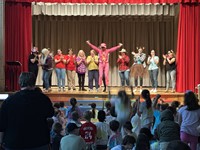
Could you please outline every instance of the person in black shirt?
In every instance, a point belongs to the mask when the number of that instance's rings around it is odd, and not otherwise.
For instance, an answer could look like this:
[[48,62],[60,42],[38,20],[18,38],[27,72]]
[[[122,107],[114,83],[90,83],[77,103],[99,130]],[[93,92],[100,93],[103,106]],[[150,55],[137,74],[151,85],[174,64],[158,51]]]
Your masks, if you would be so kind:
[[32,51],[31,49],[31,54],[29,55],[28,62],[28,71],[34,73],[34,74],[37,79],[38,71],[38,59],[39,61],[38,52],[38,48],[37,47],[33,47]]
[[3,102],[0,112],[0,144],[6,148],[4,149],[15,150],[23,149],[30,150],[28,149],[35,150],[48,150],[50,141],[50,132],[47,121],[47,118],[52,117],[54,113],[54,108],[53,110],[52,104],[49,98],[40,91],[35,89],[35,81],[36,79],[33,73],[29,72],[22,72],[19,78],[19,82],[21,90],[10,96]]
[[167,66],[166,67],[166,73],[167,79],[166,88],[166,92],[168,92],[170,83],[170,79],[171,77],[172,87],[172,91],[170,91],[174,93],[175,92],[176,82],[176,59],[175,54],[173,50],[169,50],[171,51],[168,51],[167,55],[163,55],[164,61],[163,60],[163,65]]

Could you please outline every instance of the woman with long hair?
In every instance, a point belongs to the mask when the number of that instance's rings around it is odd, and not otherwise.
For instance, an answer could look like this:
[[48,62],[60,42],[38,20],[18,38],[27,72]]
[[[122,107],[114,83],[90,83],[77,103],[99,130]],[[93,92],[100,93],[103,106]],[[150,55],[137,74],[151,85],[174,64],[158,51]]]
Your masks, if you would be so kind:
[[184,96],[184,105],[186,106],[181,107],[178,112],[178,122],[181,128],[181,140],[186,143],[189,143],[191,150],[195,150],[197,149],[198,139],[199,134],[197,128],[200,124],[200,105],[198,104],[198,100],[194,92],[190,91],[186,91],[186,92]]
[[151,129],[151,128],[153,121],[153,111],[152,102],[150,97],[150,93],[149,90],[145,89],[144,89],[141,94],[141,95],[144,100],[145,101],[141,103],[139,107],[138,114],[140,117],[141,115],[141,125],[142,129],[144,127]]
[[83,90],[81,91],[87,91],[84,87],[85,80],[86,66],[86,59],[85,52],[83,50],[79,50],[78,54],[76,58],[76,65],[77,63],[76,71],[78,75],[78,77],[79,91]]
[[167,55],[163,55],[164,61],[163,60],[163,65],[167,66],[166,67],[166,75],[167,79],[166,88],[166,92],[168,92],[170,83],[170,77],[171,79],[172,87],[172,91],[170,91],[174,93],[175,92],[176,82],[176,58],[175,54],[173,50],[169,50],[171,51],[168,51]]

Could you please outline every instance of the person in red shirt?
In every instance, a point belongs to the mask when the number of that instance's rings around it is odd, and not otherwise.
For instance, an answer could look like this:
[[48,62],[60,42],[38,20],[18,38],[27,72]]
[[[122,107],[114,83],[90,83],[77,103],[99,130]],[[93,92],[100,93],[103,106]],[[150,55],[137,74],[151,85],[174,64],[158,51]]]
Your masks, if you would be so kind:
[[76,57],[77,56],[73,55],[73,50],[71,49],[68,50],[68,55],[66,55],[66,68],[68,83],[68,90],[72,90],[70,89],[76,90],[75,87],[75,83],[76,67]]
[[57,79],[57,83],[59,90],[58,88],[59,93],[61,90],[61,86],[64,92],[65,90],[65,81],[66,71],[65,66],[66,60],[65,55],[62,54],[62,50],[60,49],[57,50],[57,56],[56,54],[54,58],[55,64],[55,68]]
[[118,58],[117,62],[119,66],[119,74],[121,81],[121,86],[125,86],[125,82],[126,80],[126,85],[129,86],[129,74],[130,70],[129,67],[129,63],[130,59],[129,56],[126,55],[126,50],[124,49],[123,48],[120,52],[119,50],[120,54]]
[[95,148],[95,142],[97,131],[96,127],[91,121],[92,116],[92,112],[91,111],[87,111],[84,113],[84,117],[86,121],[84,124],[83,123],[80,129],[80,133],[81,137],[85,140],[87,147],[86,149],[89,149],[94,150]]

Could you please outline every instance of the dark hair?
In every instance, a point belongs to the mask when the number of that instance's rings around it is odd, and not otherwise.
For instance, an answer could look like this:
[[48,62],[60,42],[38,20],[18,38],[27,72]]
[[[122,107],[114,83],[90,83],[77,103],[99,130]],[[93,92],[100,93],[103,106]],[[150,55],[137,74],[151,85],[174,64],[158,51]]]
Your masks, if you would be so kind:
[[145,99],[146,103],[146,107],[147,109],[151,108],[152,102],[150,97],[150,93],[149,90],[145,89],[144,89],[141,94],[144,99]]
[[78,120],[80,117],[77,111],[73,111],[71,115],[73,120],[75,121],[79,121]]
[[22,72],[19,77],[19,83],[20,87],[34,87],[35,85],[36,79],[35,75],[31,72]]
[[92,112],[90,111],[85,111],[83,115],[83,116],[86,120],[90,121],[92,117]]
[[124,105],[127,106],[128,106],[129,102],[130,104],[130,99],[129,99],[127,94],[126,91],[123,90],[118,92],[118,96],[121,100]]
[[177,111],[176,113],[176,108],[171,106],[167,107],[167,109],[171,111],[173,114],[174,115],[176,115]]
[[53,106],[58,109],[60,108],[60,104],[58,103],[54,103],[54,105]]
[[55,133],[60,134],[63,129],[61,124],[58,122],[56,122],[53,126],[53,130]]
[[144,134],[147,136],[149,141],[153,138],[153,134],[152,136],[151,132],[149,128],[144,128],[146,127],[142,128],[141,128],[139,133]]
[[185,143],[181,141],[177,140],[178,141],[171,141],[168,145],[166,149],[167,150],[191,150],[189,146]]
[[133,144],[133,147],[136,142],[136,140],[133,136],[129,135],[127,135],[123,138],[122,143],[122,145],[126,145]]
[[76,98],[71,98],[70,101],[71,106],[72,104],[71,112],[75,111],[75,107],[77,103],[77,102]]
[[109,124],[111,130],[115,132],[118,130],[120,125],[118,121],[116,120],[112,120]]
[[59,110],[55,110],[54,113],[55,118],[57,115],[61,114],[61,111]]
[[100,122],[104,122],[106,117],[106,115],[104,111],[102,110],[101,109],[98,113],[98,119]]
[[136,145],[135,150],[150,150],[150,144],[148,138],[145,134],[141,133],[138,135],[138,137],[136,143]]
[[124,128],[130,131],[131,131],[133,127],[132,126],[131,122],[129,121],[128,121],[123,125],[123,129]]
[[47,124],[50,131],[52,128],[52,126],[54,122],[53,118],[47,118]]
[[177,108],[179,107],[180,103],[179,101],[173,101],[171,104],[172,107]]
[[111,102],[109,101],[108,100],[105,104],[106,109],[109,110],[110,110],[111,106]]
[[166,110],[169,106],[169,104],[167,103],[163,104],[161,104],[160,107],[162,111]]
[[193,93],[195,92],[190,91],[186,91],[184,97],[184,103],[187,107],[187,110],[190,111],[199,109],[200,107],[198,103],[198,100],[195,94]]
[[61,105],[59,106],[63,108],[65,104],[63,101],[59,103]]
[[96,106],[96,104],[94,103],[91,104],[92,112],[92,118],[95,118],[96,114],[95,112]]

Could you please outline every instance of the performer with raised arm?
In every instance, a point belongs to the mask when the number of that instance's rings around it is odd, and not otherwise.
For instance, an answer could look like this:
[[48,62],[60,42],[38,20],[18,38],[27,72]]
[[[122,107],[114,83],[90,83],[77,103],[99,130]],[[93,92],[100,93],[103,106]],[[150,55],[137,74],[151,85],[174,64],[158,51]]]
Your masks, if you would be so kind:
[[33,73],[37,79],[38,71],[39,58],[39,54],[38,49],[37,47],[33,47],[31,51],[31,54],[29,55],[28,62],[28,71]]
[[118,57],[117,64],[118,62],[119,68],[119,74],[121,81],[121,86],[125,86],[125,82],[126,80],[126,85],[129,86],[129,71],[130,73],[129,64],[130,59],[129,56],[128,57],[127,53],[125,49],[121,49],[123,50],[119,51],[120,53]]
[[130,73],[131,77],[134,77],[135,85],[134,93],[135,91],[136,93],[139,84],[138,83],[138,78],[139,76],[140,84],[140,94],[142,91],[143,81],[143,77],[146,66],[145,60],[146,58],[146,54],[142,52],[144,51],[142,50],[146,49],[141,47],[138,48],[137,46],[138,53],[132,52],[132,54],[134,57],[134,62],[131,68],[131,72]]
[[[102,84],[103,73],[105,76],[106,85],[107,87],[109,83],[109,55],[110,53],[115,51],[120,48],[123,44],[121,43],[118,44],[120,45],[110,48],[111,49],[107,49],[107,47],[105,43],[101,43],[100,48],[97,47],[90,43],[90,41],[86,41],[87,44],[93,49],[98,52],[99,56],[99,86],[103,85]],[[105,87],[103,91],[104,92],[106,91],[106,87]]]
[[169,50],[171,51],[168,51],[167,55],[163,55],[164,61],[163,60],[163,65],[167,66],[166,67],[166,78],[167,76],[166,91],[164,92],[168,92],[170,83],[170,79],[171,77],[172,87],[172,91],[170,91],[174,93],[175,92],[176,82],[176,59],[175,54],[173,50]]

